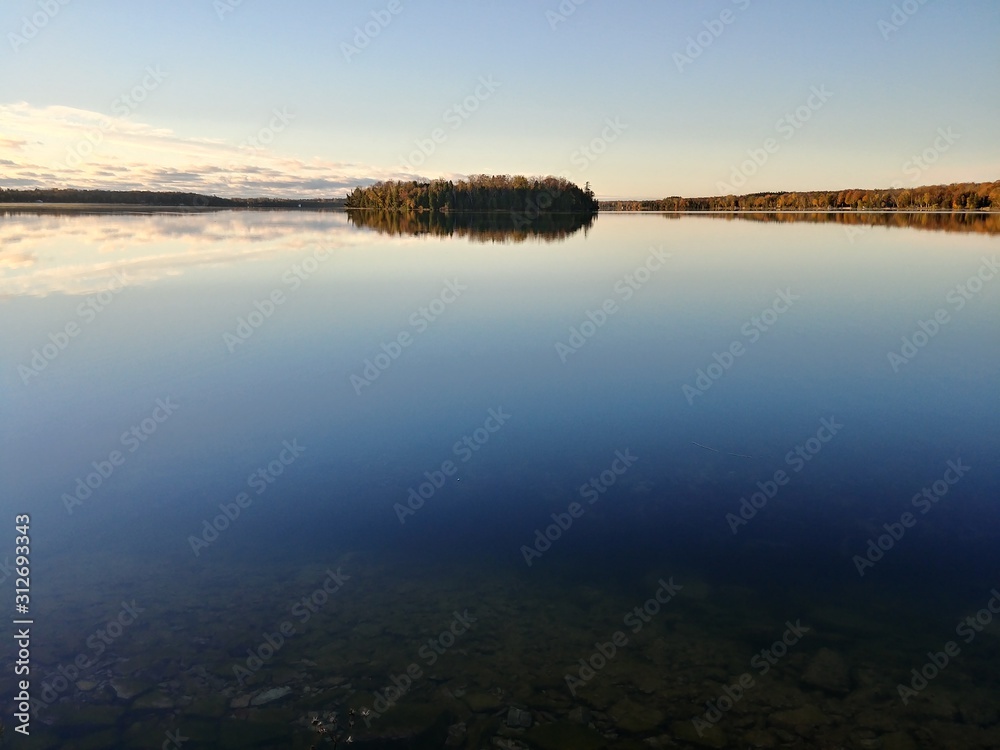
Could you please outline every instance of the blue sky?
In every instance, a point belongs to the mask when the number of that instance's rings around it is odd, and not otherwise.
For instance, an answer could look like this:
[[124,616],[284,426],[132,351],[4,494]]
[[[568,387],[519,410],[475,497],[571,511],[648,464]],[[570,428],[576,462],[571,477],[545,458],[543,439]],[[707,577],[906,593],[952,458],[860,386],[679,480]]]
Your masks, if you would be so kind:
[[683,3],[592,0],[479,2],[286,2],[202,0],[112,2],[103,0],[9,0],[0,14],[0,185],[176,189],[231,195],[336,195],[368,180],[407,176],[436,177],[481,173],[563,174],[607,197],[652,197],[992,180],[1000,177],[1000,5],[992,0],[887,2],[880,0],[807,3],[724,0]]

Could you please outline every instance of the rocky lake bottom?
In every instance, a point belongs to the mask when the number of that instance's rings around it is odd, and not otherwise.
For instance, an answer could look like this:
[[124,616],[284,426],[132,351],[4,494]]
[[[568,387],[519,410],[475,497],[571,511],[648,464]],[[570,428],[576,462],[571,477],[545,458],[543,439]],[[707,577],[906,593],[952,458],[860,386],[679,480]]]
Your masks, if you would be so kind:
[[[526,573],[495,566],[393,565],[352,553],[333,558],[326,566],[232,565],[211,573],[190,564],[156,565],[109,556],[102,564],[108,579],[98,602],[62,572],[61,593],[50,593],[33,659],[46,677],[37,695],[32,748],[162,747],[178,741],[186,748],[293,747],[562,749],[753,748],[1000,748],[1000,701],[996,687],[1000,640],[994,623],[974,629],[968,644],[944,627],[910,626],[929,619],[917,603],[885,589],[865,600],[835,591],[768,591],[716,581],[697,571],[663,567],[623,586],[611,575],[583,580],[569,568]],[[949,637],[959,645],[957,656],[943,653]],[[932,677],[921,686],[914,668]]]

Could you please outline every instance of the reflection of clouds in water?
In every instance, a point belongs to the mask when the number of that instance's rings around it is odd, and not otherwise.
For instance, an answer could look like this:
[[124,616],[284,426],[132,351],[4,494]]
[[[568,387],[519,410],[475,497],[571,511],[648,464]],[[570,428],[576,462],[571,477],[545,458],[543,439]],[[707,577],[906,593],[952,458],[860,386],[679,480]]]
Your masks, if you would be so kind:
[[140,214],[132,213],[89,214],[84,212],[56,215],[41,212],[17,211],[4,215],[0,205],[0,243],[27,240],[39,244],[48,244],[54,239],[77,236],[90,244],[126,239],[132,244],[172,239],[181,239],[192,242],[212,242],[237,238],[253,241],[263,241],[302,231],[330,231],[347,225],[346,215],[339,213],[285,213],[274,211],[230,211],[185,214],[159,213]]
[[0,296],[43,296],[55,293],[75,295],[89,294],[105,290],[115,272],[124,274],[130,285],[141,285],[184,273],[185,269],[196,267],[219,267],[245,261],[271,260],[298,253],[320,243],[327,247],[362,244],[366,238],[348,228],[345,215],[337,213],[229,212],[185,215],[169,214],[85,214],[56,216],[34,213],[7,213],[0,224]]

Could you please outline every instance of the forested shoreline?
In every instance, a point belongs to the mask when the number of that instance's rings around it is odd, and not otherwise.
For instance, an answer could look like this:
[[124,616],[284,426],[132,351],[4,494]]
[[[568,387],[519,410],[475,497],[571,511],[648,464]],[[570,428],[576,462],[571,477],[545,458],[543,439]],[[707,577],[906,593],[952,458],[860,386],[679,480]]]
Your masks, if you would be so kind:
[[396,181],[383,181],[353,190],[346,198],[320,198],[287,199],[263,197],[230,198],[186,192],[87,190],[64,188],[22,190],[0,188],[0,204],[23,203],[105,205],[208,208],[249,208],[372,209],[382,211],[407,211],[476,212],[509,211],[531,215],[546,213],[592,214],[600,210],[619,211],[1000,211],[1000,181],[871,190],[853,189],[835,191],[775,192],[687,198],[678,196],[646,200],[597,200],[588,182],[583,189],[563,178],[498,175],[475,175],[466,180]]
[[263,197],[245,198],[229,198],[186,192],[88,190],[65,188],[18,190],[0,188],[0,204],[19,203],[50,203],[63,204],[114,205],[204,208],[341,208],[344,202],[343,198],[321,199],[284,199]]
[[987,210],[1000,211],[1000,181],[977,183],[960,183],[879,190],[850,189],[835,191],[775,192],[691,198],[675,196],[656,200],[613,200],[600,202],[600,209],[614,211],[667,211],[814,210]]

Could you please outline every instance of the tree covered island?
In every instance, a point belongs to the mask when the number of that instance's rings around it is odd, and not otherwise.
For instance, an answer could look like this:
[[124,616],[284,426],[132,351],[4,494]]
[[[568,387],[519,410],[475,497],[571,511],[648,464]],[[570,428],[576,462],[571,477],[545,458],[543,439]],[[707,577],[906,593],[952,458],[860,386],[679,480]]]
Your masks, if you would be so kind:
[[475,175],[463,181],[433,180],[429,182],[403,181],[382,181],[367,187],[358,187],[347,196],[345,207],[349,209],[370,209],[384,211],[484,212],[505,211],[535,215],[546,213],[595,214],[598,210],[598,203],[588,183],[583,189],[563,178],[498,175]]

